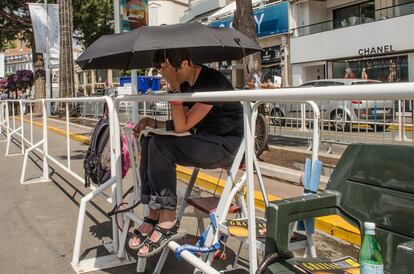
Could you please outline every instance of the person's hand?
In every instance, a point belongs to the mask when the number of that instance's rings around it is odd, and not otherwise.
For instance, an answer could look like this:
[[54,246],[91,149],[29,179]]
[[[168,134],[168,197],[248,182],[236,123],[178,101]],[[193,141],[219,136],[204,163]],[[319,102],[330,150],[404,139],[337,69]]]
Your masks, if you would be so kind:
[[144,117],[137,123],[134,129],[134,134],[136,138],[138,138],[142,130],[146,129],[145,128],[154,124],[154,120],[152,118],[148,117]]
[[178,89],[180,88],[180,84],[177,74],[176,68],[173,67],[168,60],[167,58],[166,61],[166,62],[161,63],[160,66],[160,72],[169,85],[170,87],[170,89]]

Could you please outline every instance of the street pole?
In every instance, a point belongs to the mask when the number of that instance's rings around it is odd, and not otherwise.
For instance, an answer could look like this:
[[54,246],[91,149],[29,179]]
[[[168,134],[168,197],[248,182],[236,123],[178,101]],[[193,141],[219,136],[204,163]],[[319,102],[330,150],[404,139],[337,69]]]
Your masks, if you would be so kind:
[[[138,95],[138,87],[137,74],[137,70],[133,69],[132,71],[131,69],[131,94],[134,95]],[[134,101],[132,107],[132,120],[135,124],[136,123],[139,121],[139,103],[136,101]],[[145,105],[145,102],[144,103]]]
[[119,0],[114,0],[114,13],[115,29],[115,33],[119,33],[121,32],[120,23],[120,4]]
[[[46,91],[46,98],[51,98],[51,86],[50,82],[51,76],[50,78],[49,61],[49,22],[48,9],[48,5],[47,0],[44,0],[45,9],[46,15],[46,25],[45,46],[45,71],[46,77],[45,81],[46,81],[45,87]],[[46,106],[47,115],[50,116],[51,114],[51,103],[47,101],[47,108]]]
[[[120,1],[118,0],[114,0],[114,13],[115,29],[115,33],[119,33],[123,32],[122,28],[121,28],[120,7]],[[131,95],[137,95],[138,93],[137,72],[136,70],[131,70]],[[132,105],[132,121],[136,123],[137,122],[139,121],[139,113],[138,102],[133,102]]]

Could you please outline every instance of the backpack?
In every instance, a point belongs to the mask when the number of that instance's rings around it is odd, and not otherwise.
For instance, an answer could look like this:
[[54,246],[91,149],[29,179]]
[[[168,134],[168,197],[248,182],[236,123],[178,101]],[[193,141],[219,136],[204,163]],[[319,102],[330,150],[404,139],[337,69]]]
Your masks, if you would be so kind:
[[[91,182],[96,185],[100,185],[107,181],[111,176],[110,141],[109,119],[106,105],[105,104],[103,116],[99,120],[93,131],[92,138],[84,159],[83,164],[85,172],[85,187],[90,187]],[[121,130],[121,147],[122,169],[122,178],[125,176],[129,168],[130,162],[128,147],[126,142],[126,138]]]

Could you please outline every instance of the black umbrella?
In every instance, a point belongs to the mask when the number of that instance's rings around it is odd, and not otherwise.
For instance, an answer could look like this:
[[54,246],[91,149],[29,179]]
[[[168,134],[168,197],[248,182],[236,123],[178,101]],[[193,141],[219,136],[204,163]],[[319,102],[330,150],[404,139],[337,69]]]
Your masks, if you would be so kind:
[[220,61],[238,60],[245,56],[263,49],[254,41],[243,34],[233,29],[217,27],[211,27],[197,23],[186,23],[184,24],[153,26],[145,26],[126,33],[107,35],[100,38],[88,47],[85,51],[75,62],[83,69],[135,69],[152,67],[152,57],[154,52],[159,49],[186,48],[190,51],[190,56],[195,63],[206,63]]

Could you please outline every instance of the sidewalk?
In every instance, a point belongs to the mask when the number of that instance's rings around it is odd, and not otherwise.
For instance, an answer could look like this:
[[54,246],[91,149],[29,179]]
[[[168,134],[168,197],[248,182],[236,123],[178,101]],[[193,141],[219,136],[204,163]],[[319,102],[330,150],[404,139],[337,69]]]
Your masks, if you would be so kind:
[[[303,188],[301,184],[303,180],[303,172],[263,162],[259,162],[264,178],[265,187],[268,193],[269,201],[298,196],[303,194]],[[360,234],[358,229],[349,224],[339,216],[321,217],[316,219],[316,228],[321,231],[327,234],[332,235],[347,242],[358,245],[360,244]],[[215,170],[202,170],[197,179],[196,185],[202,189],[210,192],[219,194],[224,186],[226,175],[220,168]],[[91,127],[70,123],[70,138],[85,144],[89,142],[92,129]],[[48,124],[49,130],[63,136],[66,136],[65,122],[57,119],[48,119]],[[177,178],[187,183],[191,175],[192,169],[178,166],[177,169]],[[260,192],[256,190],[256,207],[264,211],[264,201]],[[328,177],[322,176],[321,188],[323,189],[327,182]],[[36,126],[42,127],[41,118],[34,118]],[[259,189],[257,182],[256,183],[255,189]],[[293,147],[288,150],[297,150]],[[336,154],[335,158],[340,157]],[[223,173],[220,179],[220,173]],[[298,150],[305,153],[303,150]],[[330,156],[325,154],[324,156]]]
[[[49,161],[51,182],[28,185],[20,185],[19,181],[23,157],[18,155],[6,157],[0,153],[0,175],[2,179],[0,186],[0,221],[0,239],[3,248],[0,252],[0,273],[39,273],[74,273],[70,264],[72,256],[80,199],[90,192],[83,185]],[[111,238],[111,221],[106,214],[111,208],[102,196],[94,199],[92,203],[87,206],[87,215],[85,219],[81,249],[82,258],[94,258],[103,256],[108,254],[102,244],[110,242]],[[322,233],[315,233],[315,240],[317,251],[320,256],[335,258],[346,256],[357,256],[357,248],[353,245],[334,239]],[[65,140],[66,133],[62,122],[50,120],[49,136],[49,154],[65,165],[67,158]],[[302,194],[302,187],[266,178],[266,186],[271,193],[283,193],[285,198]],[[189,206],[181,223],[181,227],[188,235],[183,241],[193,243],[197,235],[196,221],[193,209]],[[82,164],[84,155],[88,146],[77,141],[72,141],[71,146],[72,169],[78,174],[82,174],[83,170]],[[178,262],[172,252],[168,257],[163,272],[167,274],[173,273],[188,274],[193,273],[193,268],[188,264]],[[227,243],[227,260],[213,262],[219,269],[230,269],[239,245],[238,241],[230,237]],[[35,178],[41,175],[42,162],[40,154],[31,153],[27,171],[26,179]],[[130,264],[125,266],[102,270],[93,273],[135,273],[136,265]],[[72,124],[70,130],[74,139],[77,132],[86,139],[92,129]],[[177,193],[180,200],[187,186],[181,180],[177,180]],[[33,128],[35,142],[42,138],[41,123]],[[248,256],[247,245],[243,245],[241,265],[247,265]],[[147,261],[147,270],[150,274],[157,262],[158,256]],[[125,191],[132,182],[132,175],[130,171],[122,182]],[[18,138],[11,147],[11,155],[20,151]],[[204,173],[199,179],[213,178],[215,181],[210,180],[210,184],[217,182],[217,178]],[[0,150],[4,152],[6,145],[2,136],[0,144]],[[188,172],[179,172],[179,176],[188,176]],[[257,210],[258,216],[262,216],[263,211]],[[25,123],[25,130],[27,134],[29,126]],[[141,213],[141,208],[137,208],[134,212]],[[198,191],[193,191],[193,195],[198,196]],[[136,257],[136,252],[131,252],[132,257]],[[256,197],[259,202],[261,197]]]
[[[0,274],[21,274],[25,273],[38,274],[50,273],[69,274],[75,273],[70,263],[72,259],[80,200],[91,191],[50,162],[50,174],[51,182],[26,185],[21,185],[19,181],[22,163],[22,155],[4,157],[6,142],[0,142],[0,176],[1,180],[0,189],[0,240],[2,247],[0,251]],[[103,196],[97,196],[86,208],[86,215],[81,246],[81,259],[94,258],[109,255],[103,244],[111,242],[112,234],[112,221],[106,214],[112,209]],[[61,145],[64,138],[53,132],[49,132],[49,153],[64,163],[66,158],[66,147]],[[188,274],[193,273],[193,268],[188,264],[178,262],[172,252],[166,262],[163,273],[168,274],[173,273]],[[78,173],[82,173],[82,166],[83,156],[88,147],[78,142],[72,142],[72,167]],[[42,174],[42,165],[41,154],[31,152],[26,179],[38,177]],[[194,240],[196,232],[196,221],[190,209],[186,213],[181,224],[182,229],[188,233],[186,241]],[[124,266],[92,272],[96,274],[112,273],[117,274],[136,273],[136,263]],[[229,261],[219,261],[220,268],[226,268],[223,264],[232,262],[237,246],[230,242],[228,252]],[[148,259],[147,271],[154,269],[159,256]],[[34,128],[34,139],[39,140],[42,135],[41,128]],[[19,152],[19,141],[11,146],[11,153]],[[128,174],[124,181],[126,189],[132,181],[132,175]],[[186,186],[178,182],[178,196],[182,195]],[[141,213],[143,208],[137,208],[134,212]],[[136,259],[136,252],[129,252]]]

